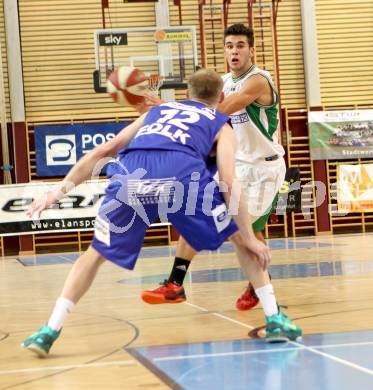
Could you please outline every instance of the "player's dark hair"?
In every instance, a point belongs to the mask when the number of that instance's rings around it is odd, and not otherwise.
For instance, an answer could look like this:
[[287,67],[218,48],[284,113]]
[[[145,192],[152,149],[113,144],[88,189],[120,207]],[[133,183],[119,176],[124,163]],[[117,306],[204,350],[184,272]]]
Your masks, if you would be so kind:
[[224,32],[224,41],[227,36],[232,35],[245,35],[247,38],[247,42],[248,40],[249,47],[254,47],[254,34],[253,30],[249,27],[247,27],[243,24],[239,23],[238,24],[234,24],[226,28]]

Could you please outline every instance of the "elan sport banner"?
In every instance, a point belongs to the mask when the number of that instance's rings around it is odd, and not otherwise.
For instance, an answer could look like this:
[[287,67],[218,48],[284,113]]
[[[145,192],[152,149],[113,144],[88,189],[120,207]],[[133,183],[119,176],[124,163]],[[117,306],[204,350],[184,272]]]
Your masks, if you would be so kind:
[[33,221],[26,215],[26,211],[33,200],[38,197],[43,195],[48,191],[56,187],[59,183],[32,183],[8,185],[0,185],[0,236],[4,236],[18,234],[24,234],[50,232],[58,232],[88,230],[93,230],[95,218],[104,195],[108,180],[92,180],[78,186],[74,189],[57,204],[53,208],[43,211],[41,221]]
[[337,194],[338,212],[373,212],[373,164],[359,164],[355,165],[338,165],[337,170]]
[[81,157],[95,147],[111,139],[123,128],[132,122],[117,122],[113,123],[88,123],[72,125],[35,126],[36,169],[36,173],[38,177],[64,176]]
[[311,155],[312,160],[343,159],[368,158],[373,157],[373,110],[346,110],[344,111],[334,111],[312,112],[308,112],[308,121]]

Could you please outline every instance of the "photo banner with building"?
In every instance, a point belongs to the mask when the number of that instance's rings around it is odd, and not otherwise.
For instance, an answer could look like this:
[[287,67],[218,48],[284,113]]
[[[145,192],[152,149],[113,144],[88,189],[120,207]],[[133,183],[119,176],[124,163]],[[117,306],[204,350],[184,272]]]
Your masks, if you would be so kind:
[[337,194],[338,212],[345,212],[349,213],[356,212],[373,212],[373,164],[367,164],[345,165],[337,165]]
[[347,110],[343,111],[336,111],[308,112],[308,122],[310,143],[311,155],[312,160],[344,159],[369,158],[373,158],[373,110]]

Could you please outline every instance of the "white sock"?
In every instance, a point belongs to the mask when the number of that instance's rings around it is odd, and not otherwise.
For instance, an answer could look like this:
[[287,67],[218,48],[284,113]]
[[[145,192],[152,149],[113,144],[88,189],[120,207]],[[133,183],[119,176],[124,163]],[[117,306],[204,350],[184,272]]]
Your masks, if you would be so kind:
[[48,326],[52,329],[58,331],[61,329],[65,321],[68,316],[72,311],[75,305],[73,302],[65,298],[61,297],[57,299],[54,309],[50,317],[48,322]]
[[268,284],[255,290],[255,292],[257,295],[259,299],[265,314],[265,316],[270,316],[278,313],[278,308],[277,303],[272,284]]

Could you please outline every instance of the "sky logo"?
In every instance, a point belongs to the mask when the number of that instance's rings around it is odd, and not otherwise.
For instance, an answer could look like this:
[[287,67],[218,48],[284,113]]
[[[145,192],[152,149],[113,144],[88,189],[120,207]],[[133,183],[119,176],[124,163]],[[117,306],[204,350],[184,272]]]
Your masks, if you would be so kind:
[[46,161],[47,165],[73,165],[77,162],[76,147],[76,139],[74,134],[70,134],[68,135],[48,135],[45,137],[46,153]]

